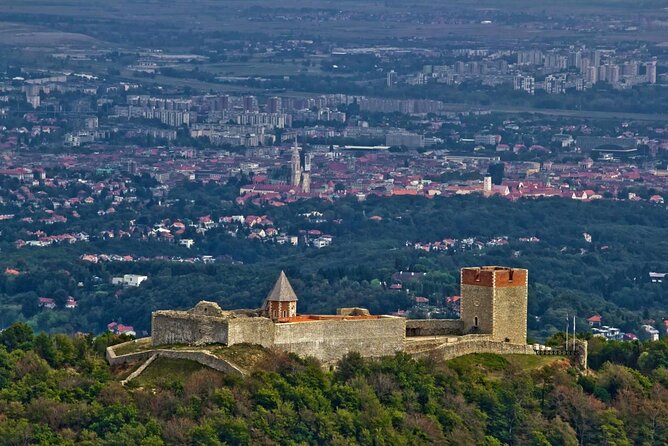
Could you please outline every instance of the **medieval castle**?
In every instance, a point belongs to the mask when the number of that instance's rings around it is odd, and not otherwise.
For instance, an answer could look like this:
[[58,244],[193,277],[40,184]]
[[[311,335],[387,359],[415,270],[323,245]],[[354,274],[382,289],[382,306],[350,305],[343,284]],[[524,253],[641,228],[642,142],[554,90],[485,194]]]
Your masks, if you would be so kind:
[[306,315],[297,313],[298,298],[283,271],[260,309],[225,311],[213,302],[202,301],[189,311],[162,310],[153,313],[151,342],[154,348],[171,344],[184,344],[196,346],[211,344],[232,345],[242,343],[258,344],[267,348],[276,348],[303,356],[313,356],[325,364],[332,364],[349,352],[356,351],[366,357],[383,357],[402,351],[416,356],[436,354],[445,359],[474,352],[515,353],[534,354],[533,348],[526,343],[527,331],[528,270],[494,266],[465,268],[461,269],[461,318],[456,320],[408,320],[401,317],[371,314],[364,308],[340,308],[335,315]]

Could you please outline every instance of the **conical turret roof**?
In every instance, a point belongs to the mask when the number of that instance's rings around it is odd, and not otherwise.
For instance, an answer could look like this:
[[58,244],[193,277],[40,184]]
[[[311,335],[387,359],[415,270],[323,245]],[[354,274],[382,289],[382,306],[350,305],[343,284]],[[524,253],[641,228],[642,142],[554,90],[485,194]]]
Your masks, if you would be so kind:
[[266,301],[277,301],[282,302],[297,301],[298,299],[284,272],[282,270],[273,288],[266,298]]

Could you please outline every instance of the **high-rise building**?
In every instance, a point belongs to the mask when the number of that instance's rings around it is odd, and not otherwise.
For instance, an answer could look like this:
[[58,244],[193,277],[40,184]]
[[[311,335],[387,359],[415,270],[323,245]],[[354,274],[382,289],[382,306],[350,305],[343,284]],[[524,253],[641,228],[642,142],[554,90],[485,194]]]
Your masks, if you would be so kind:
[[514,78],[514,89],[518,91],[523,91],[532,95],[534,94],[535,82],[534,77],[530,76],[525,76],[519,75]]
[[464,324],[464,333],[489,334],[493,340],[518,344],[526,343],[527,329],[526,325],[528,306],[528,270],[523,269],[493,266],[466,268],[461,269],[461,318]]
[[619,83],[620,76],[619,67],[618,65],[614,64],[607,64],[609,65],[605,65],[606,73],[606,79],[608,83],[615,84]]
[[271,97],[267,99],[266,110],[266,112],[271,113],[279,113],[281,110],[282,106],[281,102],[282,102],[280,97]]
[[545,78],[544,84],[544,88],[547,94],[558,94],[565,93],[565,80],[564,78],[551,75]]
[[218,98],[218,106],[220,111],[228,110],[230,107],[230,96],[228,95],[223,95]]
[[603,53],[603,51],[601,50],[595,50],[593,53],[593,61],[592,65],[597,67],[601,65],[601,61]]
[[607,71],[606,66],[597,66],[598,74],[598,81],[601,82],[606,82],[607,80]]
[[596,84],[599,80],[598,75],[598,68],[595,66],[589,66],[587,69],[586,75],[586,79],[588,83],[592,84]]
[[387,73],[387,77],[386,81],[387,87],[391,88],[391,87],[395,86],[398,82],[398,77],[397,73],[393,70],[391,70],[391,71]]
[[545,59],[544,64],[546,68],[557,70],[564,70],[567,66],[567,60],[565,57],[555,53],[549,53],[545,55]]
[[647,80],[648,83],[652,84],[656,84],[657,78],[657,70],[656,63],[657,65],[656,59],[653,60],[645,64]]
[[542,51],[538,50],[529,50],[525,51],[518,51],[518,65],[534,65],[538,66],[543,64],[543,55]]
[[639,66],[637,61],[628,61],[623,64],[622,69],[622,75],[624,76],[628,76],[633,77],[638,76],[639,72]]
[[257,97],[253,96],[244,96],[243,99],[243,105],[244,111],[246,111],[255,112],[259,110]]

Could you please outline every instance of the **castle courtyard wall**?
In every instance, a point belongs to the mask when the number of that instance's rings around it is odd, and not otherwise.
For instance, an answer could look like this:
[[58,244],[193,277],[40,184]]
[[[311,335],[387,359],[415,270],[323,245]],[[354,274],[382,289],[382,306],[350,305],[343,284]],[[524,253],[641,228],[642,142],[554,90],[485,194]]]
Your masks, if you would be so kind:
[[228,336],[227,345],[232,345],[242,343],[256,344],[268,348],[274,347],[275,329],[276,324],[270,319],[262,317],[252,317],[250,318],[237,318],[229,319],[228,324]]
[[214,317],[180,311],[171,311],[167,310],[154,312],[152,318],[152,336],[153,345],[176,344],[202,345],[214,343],[228,344],[228,319],[220,317]]
[[473,336],[463,336],[452,343],[444,344],[436,348],[426,351],[412,354],[413,357],[424,357],[436,358],[442,360],[447,360],[473,353],[490,353],[502,355],[505,354],[516,354],[535,355],[532,345],[522,344],[516,344],[498,341],[484,336]]
[[464,326],[464,321],[458,319],[454,320],[450,319],[423,319],[421,320],[406,320],[406,336],[410,337],[415,336],[434,336],[457,335],[463,334]]
[[349,352],[357,352],[366,357],[380,357],[393,355],[404,348],[405,328],[405,322],[404,318],[382,317],[378,319],[354,320],[325,320],[306,322],[276,324],[274,335],[274,347],[303,356],[313,356],[324,364],[333,364]]

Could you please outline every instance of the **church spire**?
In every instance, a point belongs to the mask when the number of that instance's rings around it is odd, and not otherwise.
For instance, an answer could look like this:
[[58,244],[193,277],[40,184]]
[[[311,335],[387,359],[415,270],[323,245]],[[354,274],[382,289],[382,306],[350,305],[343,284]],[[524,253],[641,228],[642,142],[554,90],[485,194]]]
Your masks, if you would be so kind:
[[297,187],[301,184],[301,161],[300,157],[299,148],[297,144],[297,140],[296,135],[294,143],[292,150],[291,165],[291,185]]

